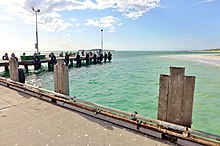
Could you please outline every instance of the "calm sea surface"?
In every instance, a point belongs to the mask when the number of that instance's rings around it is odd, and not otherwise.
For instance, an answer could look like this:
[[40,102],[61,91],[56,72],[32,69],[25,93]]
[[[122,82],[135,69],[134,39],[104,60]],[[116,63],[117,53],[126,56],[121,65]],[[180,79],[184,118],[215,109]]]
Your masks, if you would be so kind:
[[[195,61],[190,61],[166,57],[163,56],[178,54],[195,54],[197,53],[181,52],[123,52],[115,51],[113,54],[113,61],[110,63],[106,63],[81,67],[79,68],[71,68],[69,72],[70,95],[75,96],[80,99],[119,109],[130,112],[137,111],[139,114],[147,117],[156,119],[157,115],[157,111],[159,84],[159,74],[169,74],[169,66],[175,66],[186,67],[186,74],[196,76],[196,82],[194,103],[193,112],[193,128],[220,135],[220,66],[212,65]],[[26,79],[26,83],[38,86],[53,91],[53,72],[47,72],[47,67],[45,63],[45,67],[37,75],[32,69]]]

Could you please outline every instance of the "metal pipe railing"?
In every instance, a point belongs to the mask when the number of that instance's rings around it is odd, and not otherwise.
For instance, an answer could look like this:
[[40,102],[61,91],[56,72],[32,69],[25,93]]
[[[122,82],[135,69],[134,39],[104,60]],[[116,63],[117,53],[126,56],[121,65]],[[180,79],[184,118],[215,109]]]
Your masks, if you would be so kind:
[[[108,111],[113,112],[116,114],[122,115],[131,118],[133,115],[133,113],[123,111],[109,107],[93,103],[78,99],[75,97],[68,96],[66,95],[51,91],[45,89],[30,85],[26,84],[19,83],[6,78],[0,77],[0,81],[3,81],[11,83],[17,84],[23,87],[28,88],[34,89],[45,93],[50,94],[72,101],[84,104],[90,106],[94,107],[100,110],[104,110]],[[190,134],[191,134],[207,138],[212,139],[218,141],[220,141],[220,136],[197,130],[183,126],[167,122],[154,119],[136,115],[135,117],[140,121],[151,123],[164,127],[168,128],[182,132],[187,132]]]

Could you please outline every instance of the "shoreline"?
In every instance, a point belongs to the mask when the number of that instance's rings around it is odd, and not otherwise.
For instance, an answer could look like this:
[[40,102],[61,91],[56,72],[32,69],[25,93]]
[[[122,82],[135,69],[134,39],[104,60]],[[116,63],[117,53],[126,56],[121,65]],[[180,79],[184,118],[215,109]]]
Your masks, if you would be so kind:
[[162,57],[172,58],[180,60],[182,60],[195,61],[204,63],[213,65],[218,66],[220,66],[220,54],[183,54],[179,55],[167,55]]

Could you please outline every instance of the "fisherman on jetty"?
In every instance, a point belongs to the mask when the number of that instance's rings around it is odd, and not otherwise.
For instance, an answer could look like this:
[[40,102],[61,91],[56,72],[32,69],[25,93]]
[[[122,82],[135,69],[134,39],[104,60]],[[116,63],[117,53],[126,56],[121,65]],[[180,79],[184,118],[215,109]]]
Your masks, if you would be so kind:
[[18,62],[18,58],[14,55],[16,54],[12,53],[11,56],[12,57],[16,59]]
[[90,51],[89,53],[90,61],[92,61],[93,53]]
[[4,53],[6,54],[2,57],[2,60],[9,60],[8,53]]
[[69,56],[73,56],[73,52],[71,52],[70,51]]
[[112,55],[110,51],[108,53],[108,60],[111,61],[112,59]]
[[52,51],[49,55],[50,58],[55,55],[54,54]]
[[37,53],[36,51],[34,54],[34,58],[36,56],[40,56],[40,52]]
[[93,57],[93,53],[91,52],[89,52],[90,57]]
[[63,52],[61,52],[59,56],[60,57],[64,57]]
[[99,55],[99,62],[101,63],[103,59],[103,55],[102,51]]
[[78,67],[81,66],[81,61],[79,52],[77,52],[76,58],[76,62]]
[[105,51],[104,56],[104,61],[106,64],[106,61],[108,57],[107,53]]
[[82,56],[85,56],[84,51],[84,49],[81,53]]

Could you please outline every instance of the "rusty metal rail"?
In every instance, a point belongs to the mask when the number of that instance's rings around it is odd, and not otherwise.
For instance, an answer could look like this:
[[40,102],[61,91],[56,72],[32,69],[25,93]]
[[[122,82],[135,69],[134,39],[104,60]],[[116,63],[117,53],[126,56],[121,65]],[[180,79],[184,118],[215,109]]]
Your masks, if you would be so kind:
[[0,84],[19,91],[24,92],[31,95],[56,104],[79,112],[84,113],[97,118],[114,123],[115,124],[134,130],[159,138],[162,138],[162,133],[165,134],[176,137],[180,141],[182,140],[205,145],[220,145],[220,136],[196,130],[182,126],[162,121],[148,118],[142,116],[136,115],[137,120],[132,120],[133,114],[131,113],[111,108],[93,103],[87,102],[79,99],[54,92],[49,91],[44,89],[20,83],[7,79],[0,77]]

